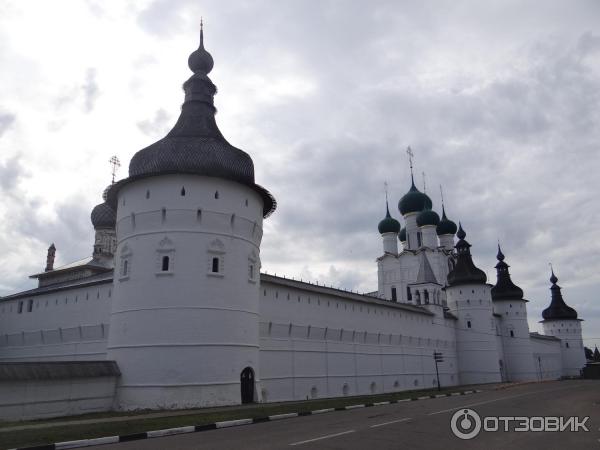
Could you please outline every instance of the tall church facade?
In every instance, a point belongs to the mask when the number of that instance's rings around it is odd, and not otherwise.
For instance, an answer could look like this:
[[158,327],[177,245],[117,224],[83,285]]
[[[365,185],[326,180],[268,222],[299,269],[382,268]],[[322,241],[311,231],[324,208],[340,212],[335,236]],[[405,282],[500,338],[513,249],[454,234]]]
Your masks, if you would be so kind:
[[92,256],[62,267],[54,268],[55,246],[49,248],[45,271],[32,276],[38,280],[38,288],[0,298],[0,394],[0,418],[34,418],[111,409],[182,408],[380,393],[437,386],[434,351],[445,355],[438,372],[442,386],[496,382],[553,379],[578,375],[585,363],[580,318],[564,301],[554,273],[551,278],[551,304],[543,313],[543,335],[529,332],[524,292],[511,281],[507,263],[499,247],[496,284],[489,284],[485,273],[474,264],[464,229],[449,219],[442,204],[442,218],[434,211],[431,199],[412,184],[398,204],[404,227],[388,211],[379,226],[384,253],[377,259],[378,290],[370,294],[361,294],[261,273],[260,247],[264,220],[277,209],[274,197],[255,181],[253,163],[250,155],[228,143],[217,127],[213,99],[217,89],[208,76],[213,66],[213,58],[205,49],[201,30],[200,46],[187,60],[193,74],[184,84],[185,98],[178,121],[166,137],[136,153],[129,164],[129,176],[109,186],[90,216],[96,233]]

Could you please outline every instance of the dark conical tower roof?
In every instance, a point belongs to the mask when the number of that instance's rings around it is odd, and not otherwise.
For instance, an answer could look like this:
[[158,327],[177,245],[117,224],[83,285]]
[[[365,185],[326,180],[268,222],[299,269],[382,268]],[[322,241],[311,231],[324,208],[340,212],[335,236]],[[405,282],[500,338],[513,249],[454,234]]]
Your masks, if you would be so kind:
[[560,286],[557,283],[558,279],[552,270],[550,281],[552,284],[551,289],[551,303],[548,308],[543,310],[542,315],[544,320],[572,320],[577,319],[577,314],[576,310],[568,306],[563,299]]
[[492,300],[523,300],[523,290],[512,282],[508,268],[511,266],[504,262],[505,257],[501,250],[500,245],[498,245],[498,252],[497,256],[498,262],[495,267],[497,270],[497,283],[491,290]]
[[253,161],[247,153],[231,145],[224,137],[216,125],[214,99],[217,89],[208,76],[214,65],[213,58],[204,47],[203,29],[201,27],[199,47],[188,57],[188,65],[194,73],[184,84],[185,99],[177,122],[171,131],[163,138],[151,145],[137,152],[130,161],[129,170],[129,178],[116,183],[109,192],[108,197],[111,206],[116,207],[116,194],[123,184],[136,179],[151,176],[176,173],[193,174],[223,178],[243,184],[255,190],[263,199],[263,214],[266,218],[276,209],[276,201],[269,192],[255,183]]
[[470,253],[470,249],[471,245],[465,240],[466,234],[459,222],[459,229],[457,233],[459,240],[455,247],[457,250],[457,260],[453,270],[447,275],[447,281],[449,286],[455,286],[465,284],[485,284],[487,280],[485,273],[480,269],[475,266]]

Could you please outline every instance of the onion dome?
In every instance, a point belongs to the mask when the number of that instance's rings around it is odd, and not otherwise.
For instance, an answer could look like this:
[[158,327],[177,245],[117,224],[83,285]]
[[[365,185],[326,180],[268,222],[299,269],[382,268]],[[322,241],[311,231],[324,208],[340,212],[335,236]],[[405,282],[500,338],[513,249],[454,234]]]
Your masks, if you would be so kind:
[[497,270],[497,281],[496,285],[492,287],[491,292],[492,300],[496,301],[499,300],[523,300],[523,290],[512,282],[508,268],[511,266],[504,262],[505,257],[502,252],[498,244],[498,252],[497,256],[498,262],[495,267]]
[[420,212],[416,218],[416,222],[419,227],[430,225],[437,226],[440,221],[439,215],[436,212],[429,208],[427,208]]
[[253,160],[246,152],[231,145],[220,132],[215,119],[216,110],[213,97],[218,90],[207,75],[213,67],[214,63],[212,56],[204,48],[203,31],[201,27],[199,48],[189,56],[188,65],[194,73],[183,85],[185,96],[180,115],[172,130],[163,138],[151,145],[137,152],[130,161],[128,178],[113,185],[108,194],[108,201],[115,208],[117,193],[123,185],[140,178],[168,174],[193,174],[226,179],[248,186],[259,194],[263,201],[263,217],[269,216],[276,209],[276,201],[268,191],[255,183]]
[[407,237],[406,232],[406,228],[404,227],[403,226],[400,230],[398,237],[401,242],[406,242]]
[[116,214],[114,210],[105,202],[104,202],[94,207],[91,213],[91,221],[94,229],[107,228],[114,229],[116,225]]
[[384,219],[379,222],[378,229],[380,234],[389,233],[398,233],[400,230],[400,223],[390,215],[389,208],[386,201],[386,215]]
[[456,245],[457,253],[456,263],[453,269],[447,276],[447,281],[449,286],[454,286],[466,284],[485,284],[487,280],[485,272],[475,266],[470,253],[470,249],[471,245],[465,240],[466,234],[459,222],[459,229],[457,233],[459,240]]
[[214,61],[211,54],[205,50],[203,40],[203,25],[201,19],[200,40],[200,44],[198,49],[191,53],[188,59],[188,65],[191,70],[195,73],[199,73],[208,74],[212,69],[214,65]]
[[437,226],[436,231],[438,236],[449,234],[454,235],[457,231],[457,227],[455,223],[447,218],[445,211],[444,205],[442,205],[442,217]]
[[577,314],[576,310],[568,306],[563,299],[560,286],[556,284],[558,280],[552,269],[552,274],[550,280],[552,284],[551,289],[551,303],[549,307],[543,310],[542,315],[544,320],[577,320]]
[[398,204],[399,211],[404,215],[415,212],[420,212],[427,208],[431,209],[432,205],[431,199],[424,193],[420,192],[416,187],[414,183],[414,179],[412,179],[411,187],[407,193],[401,198]]

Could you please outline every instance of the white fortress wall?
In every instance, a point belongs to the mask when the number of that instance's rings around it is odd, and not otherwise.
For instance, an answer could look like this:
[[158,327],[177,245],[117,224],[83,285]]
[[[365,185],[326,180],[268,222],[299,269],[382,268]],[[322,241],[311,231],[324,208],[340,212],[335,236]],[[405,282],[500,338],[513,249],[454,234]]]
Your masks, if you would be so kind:
[[431,387],[437,385],[433,357],[433,351],[443,352],[445,361],[439,365],[441,384],[446,386],[457,384],[453,320],[433,315],[417,308],[328,288],[262,274],[260,294],[260,354],[261,364],[260,387],[264,401],[272,401],[365,394]]
[[79,281],[79,285],[66,288],[44,288],[41,293],[33,292],[29,295],[23,294],[13,299],[9,298],[0,300],[0,361],[9,362],[51,360],[106,360],[106,344],[109,331],[108,320],[113,291],[110,274],[94,282]]
[[533,355],[534,365],[538,380],[542,380],[559,379],[562,374],[561,341],[550,336],[540,335],[536,333],[531,333],[531,343],[533,351]]

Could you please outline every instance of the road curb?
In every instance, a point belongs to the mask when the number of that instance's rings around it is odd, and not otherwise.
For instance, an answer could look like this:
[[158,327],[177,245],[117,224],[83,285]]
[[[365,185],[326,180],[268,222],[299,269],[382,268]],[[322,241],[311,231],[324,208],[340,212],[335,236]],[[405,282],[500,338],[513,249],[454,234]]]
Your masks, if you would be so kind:
[[312,411],[305,411],[294,413],[289,413],[279,414],[256,418],[250,418],[216,422],[208,424],[187,426],[116,436],[111,436],[54,443],[36,446],[24,447],[20,447],[10,450],[61,450],[124,442],[183,434],[193,433],[224,428],[234,427],[279,420],[310,415],[315,415],[327,413],[335,411],[344,411],[362,408],[380,406],[411,401],[417,401],[421,400],[462,395],[466,395],[483,392],[480,390],[470,390],[468,391],[459,391],[443,394],[432,395],[415,397],[403,399],[352,405],[342,407],[321,409]]

